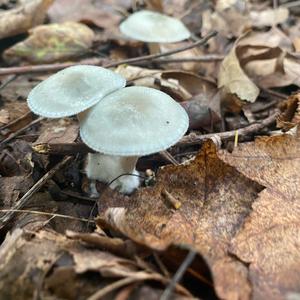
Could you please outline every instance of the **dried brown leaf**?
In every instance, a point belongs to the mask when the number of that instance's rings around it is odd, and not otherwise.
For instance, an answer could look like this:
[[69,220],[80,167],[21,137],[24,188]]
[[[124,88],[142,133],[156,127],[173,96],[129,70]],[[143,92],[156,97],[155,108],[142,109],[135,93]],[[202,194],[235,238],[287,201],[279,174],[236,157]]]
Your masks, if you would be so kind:
[[[107,222],[135,241],[156,249],[164,249],[171,244],[188,244],[196,248],[206,261],[210,268],[218,295],[222,298],[229,299],[248,299],[250,295],[250,288],[247,277],[247,268],[237,260],[227,255],[228,245],[243,224],[244,220],[251,211],[251,206],[261,188],[261,186],[247,179],[234,169],[225,164],[218,158],[213,142],[207,142],[195,159],[181,166],[166,167],[161,170],[157,178],[157,182],[154,187],[141,189],[135,193],[127,203],[126,207],[120,207],[110,208],[106,211],[105,216]],[[162,192],[166,187],[170,194],[181,202],[181,207],[177,210],[173,211],[163,197]],[[116,197],[116,193],[108,192],[101,197],[101,204],[107,197],[111,199]],[[118,201],[122,204],[122,197],[118,196]]]
[[43,123],[41,128],[40,129],[41,134],[40,134],[38,138],[35,142],[34,144],[47,143],[51,144],[52,143],[71,143],[75,141],[78,136],[78,133],[79,127],[78,123],[73,121],[74,120],[66,119],[61,119],[59,120],[48,120],[44,122]]
[[31,0],[29,1],[23,1],[21,5],[16,8],[6,11],[0,12],[0,39],[3,38],[13,36],[25,32],[29,29],[39,24],[43,23],[46,13],[49,7],[53,2],[53,0]]
[[117,26],[121,19],[116,9],[118,6],[126,9],[130,4],[130,0],[115,0],[111,1],[103,0],[99,2],[91,0],[56,0],[50,8],[48,13],[50,18],[51,22],[59,23],[69,21],[81,22],[89,24],[93,24],[99,27],[108,29]]
[[60,24],[50,24],[38,26],[29,31],[30,35],[28,38],[23,41],[16,44],[4,52],[3,57],[6,62],[11,63],[16,63],[24,60],[33,63],[46,63],[75,58],[87,53],[92,44],[94,37],[93,31],[83,24],[72,22],[67,22]]
[[286,21],[289,15],[289,11],[287,8],[283,7],[279,7],[275,9],[265,9],[261,11],[252,11],[250,12],[250,16],[253,26],[258,27],[273,26],[279,24],[280,24]]
[[300,179],[299,175],[300,163],[299,155],[300,145],[299,139],[284,135],[257,139],[254,143],[241,144],[232,154],[225,153],[221,154],[221,158],[249,178],[258,182],[267,188],[260,193],[259,199],[253,204],[253,210],[248,217],[243,228],[232,241],[231,251],[245,262],[250,264],[250,278],[253,289],[253,299],[284,299],[291,292],[299,292],[299,278],[300,258],[299,253],[300,237],[299,233],[300,226],[299,222],[300,204]]
[[287,131],[295,126],[300,124],[300,94],[298,93],[294,95],[292,95],[281,105],[281,109],[283,112],[278,118],[277,123],[277,127],[281,128],[285,131]]
[[9,112],[5,109],[1,109],[0,112],[0,124],[1,122],[0,126],[4,125],[8,123],[9,123],[10,118],[9,117]]
[[223,103],[228,107],[232,106],[232,102],[230,98],[235,96],[238,105],[241,106],[247,102],[254,103],[259,94],[259,88],[254,84],[246,74],[242,68],[240,64],[239,59],[237,55],[237,50],[235,45],[224,59],[220,67],[218,78],[218,87],[221,89],[223,97],[222,98]]
[[49,268],[57,259],[61,254],[61,250],[60,243],[64,243],[65,238],[50,231],[42,231],[34,235],[32,233],[27,233],[21,229],[17,229],[10,234],[9,233],[0,248],[0,299],[32,299],[34,296],[34,292],[40,284],[41,279],[45,273],[49,270]]

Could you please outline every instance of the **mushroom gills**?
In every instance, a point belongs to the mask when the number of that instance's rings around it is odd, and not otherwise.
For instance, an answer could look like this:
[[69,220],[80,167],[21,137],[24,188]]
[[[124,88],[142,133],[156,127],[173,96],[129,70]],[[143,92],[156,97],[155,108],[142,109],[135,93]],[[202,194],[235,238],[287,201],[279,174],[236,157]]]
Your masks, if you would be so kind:
[[[95,179],[108,184],[110,188],[115,189],[124,194],[129,194],[139,187],[140,183],[139,174],[135,167],[138,157],[136,156],[120,156],[108,155],[100,153],[89,153],[87,157],[87,162],[85,171],[88,178],[92,180],[90,188],[93,195],[96,196]],[[129,175],[122,175],[124,174],[131,174]]]

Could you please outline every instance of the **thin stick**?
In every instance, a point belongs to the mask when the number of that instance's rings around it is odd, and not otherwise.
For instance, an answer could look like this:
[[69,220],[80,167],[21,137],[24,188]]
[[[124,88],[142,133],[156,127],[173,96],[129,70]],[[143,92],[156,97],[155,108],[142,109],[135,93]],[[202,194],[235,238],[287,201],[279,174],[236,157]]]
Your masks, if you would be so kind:
[[15,210],[19,210],[23,208],[27,203],[34,193],[38,191],[45,183],[48,180],[60,169],[70,161],[71,161],[72,157],[69,156],[65,158],[49,171],[32,186],[15,205],[10,211],[5,213],[4,215],[0,217],[0,229],[4,227],[6,223],[10,221],[15,215]]
[[287,8],[291,8],[295,7],[300,6],[300,2],[299,0],[297,1],[290,2],[284,3],[283,2],[280,6],[286,7]]
[[175,288],[175,287],[182,278],[187,269],[190,265],[194,259],[197,253],[193,250],[190,250],[186,257],[175,274],[171,281],[165,290],[160,298],[160,300],[166,300],[170,299]]
[[178,161],[166,150],[159,152],[159,154],[165,159],[170,162],[174,165],[179,165]]
[[206,35],[206,36],[199,40],[189,45],[178,48],[173,50],[167,51],[163,53],[154,54],[138,57],[132,58],[117,62],[111,63],[104,65],[106,68],[113,67],[117,66],[121,64],[127,64],[149,60],[153,60],[161,57],[168,56],[181,52],[185,51],[204,44],[211,38],[217,35],[217,31],[212,31],[212,32]]
[[13,75],[9,76],[9,77],[4,83],[0,85],[0,90],[1,90],[7,86],[10,82],[14,81],[17,77],[17,75]]
[[14,120],[13,120],[7,124],[1,127],[0,126],[0,130],[5,130],[3,129],[9,128],[13,126],[19,122],[27,118],[31,115],[33,115],[31,111],[30,111],[26,113],[20,117]]
[[181,58],[171,58],[159,59],[155,59],[152,61],[158,64],[177,63],[188,62],[208,62],[221,61],[225,58],[224,57],[223,55],[219,55],[214,54],[210,55],[206,55],[197,57]]
[[101,289],[86,299],[89,300],[99,300],[103,298],[104,296],[113,291],[120,288],[121,287],[125,286],[138,281],[144,280],[145,278],[140,279],[131,277],[127,277],[114,282],[111,284]]
[[29,124],[22,128],[18,130],[5,139],[0,142],[0,149],[2,149],[5,145],[5,144],[9,142],[29,128],[34,125],[38,123],[44,119],[44,118],[41,117],[33,121]]
[[29,213],[33,214],[50,216],[54,218],[56,217],[75,220],[86,222],[95,222],[84,218],[75,217],[67,215],[52,213],[45,212],[32,210],[20,209],[1,209],[0,212],[14,212],[19,213],[17,212],[24,213]]
[[44,154],[65,155],[73,155],[78,153],[82,153],[84,154],[88,153],[92,153],[96,152],[83,143],[41,143],[32,146],[32,149],[36,152],[40,154]]
[[276,113],[273,114],[260,122],[258,122],[237,130],[228,131],[219,133],[202,135],[193,135],[191,134],[182,138],[176,145],[178,146],[189,145],[199,144],[200,143],[215,136],[217,136],[223,141],[234,138],[237,133],[239,137],[242,136],[247,135],[252,133],[261,131],[264,128],[270,125],[275,122],[277,117],[278,117],[279,113],[277,110]]
[[[87,60],[81,63],[66,63],[48,64],[33,66],[27,66],[7,68],[0,68],[0,75],[19,74],[32,73],[52,71],[57,71],[62,69],[68,67],[81,64],[85,64],[102,65],[104,60],[95,60],[89,61]],[[189,45],[182,47],[169,51],[162,53],[149,55],[121,60],[119,61],[106,64],[102,66],[107,68],[114,67],[123,64],[127,64],[145,61],[152,60],[162,57],[167,56],[188,50],[201,45],[205,44],[210,38],[214,37],[217,33],[215,30],[201,39]]]

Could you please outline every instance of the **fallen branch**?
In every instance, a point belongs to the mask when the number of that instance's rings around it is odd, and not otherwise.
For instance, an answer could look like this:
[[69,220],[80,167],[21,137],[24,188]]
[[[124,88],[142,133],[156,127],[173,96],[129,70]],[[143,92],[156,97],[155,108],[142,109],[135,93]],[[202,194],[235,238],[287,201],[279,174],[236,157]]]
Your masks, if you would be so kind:
[[[126,59],[115,62],[112,62],[107,64],[103,64],[104,60],[103,59],[91,60],[92,61],[87,60],[82,63],[86,64],[100,65],[107,68],[114,67],[123,64],[133,64],[139,62],[153,60],[161,57],[170,56],[170,55],[185,51],[204,44],[211,38],[215,36],[217,33],[215,30],[201,39],[189,45],[172,50],[162,53],[155,54]],[[62,69],[68,67],[80,64],[81,63],[58,63],[56,64],[48,64],[32,66],[27,66],[4,68],[0,68],[0,76],[3,75],[34,73],[41,72],[57,71]]]
[[198,144],[208,139],[215,137],[217,137],[221,139],[221,141],[224,141],[232,139],[234,139],[237,133],[238,136],[243,136],[257,132],[261,131],[264,128],[270,125],[275,122],[279,114],[279,111],[276,111],[276,112],[267,118],[259,122],[251,124],[251,125],[235,130],[218,133],[199,135],[191,134],[184,137],[176,144],[176,146],[191,145]]

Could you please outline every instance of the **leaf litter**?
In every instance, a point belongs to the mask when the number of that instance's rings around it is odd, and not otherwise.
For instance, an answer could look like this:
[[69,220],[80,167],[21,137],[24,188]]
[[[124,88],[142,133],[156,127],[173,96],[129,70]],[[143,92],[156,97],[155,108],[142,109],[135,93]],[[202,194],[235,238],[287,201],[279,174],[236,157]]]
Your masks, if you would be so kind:
[[[200,298],[205,299],[289,299],[300,294],[299,283],[299,176],[299,63],[298,44],[299,14],[282,5],[275,9],[266,3],[237,1],[216,1],[211,5],[197,1],[141,1],[107,0],[100,4],[90,0],[83,6],[81,1],[32,1],[0,2],[0,37],[5,42],[1,45],[0,90],[1,151],[0,156],[0,225],[2,242],[0,246],[0,299],[30,299],[34,297],[59,299],[163,299],[169,291],[174,299]],[[74,118],[52,120],[38,119],[29,112],[25,101],[29,92],[36,84],[50,75],[54,65],[57,71],[68,63],[85,63],[90,60],[99,64],[116,63],[116,71],[127,79],[128,85],[147,86],[166,92],[188,111],[190,122],[188,134],[167,152],[140,158],[138,164],[143,183],[132,195],[123,195],[98,182],[99,199],[89,198],[84,163],[86,151],[78,137],[78,121]],[[160,44],[161,58],[132,63],[128,59],[150,54],[149,45],[123,37],[118,30],[118,23],[132,12],[144,8],[163,12],[181,19],[192,32],[192,38],[196,41],[215,28],[219,35],[208,40],[206,47],[194,47],[187,51],[164,57],[164,51],[180,48],[179,44]],[[41,154],[30,148],[42,144],[56,148],[55,154]],[[190,265],[185,265],[185,257],[195,250],[196,255]],[[25,199],[24,205],[6,219],[7,211],[15,208]],[[40,73],[34,73],[33,62]],[[66,152],[72,157],[63,158]],[[184,46],[194,42],[185,41]]]

